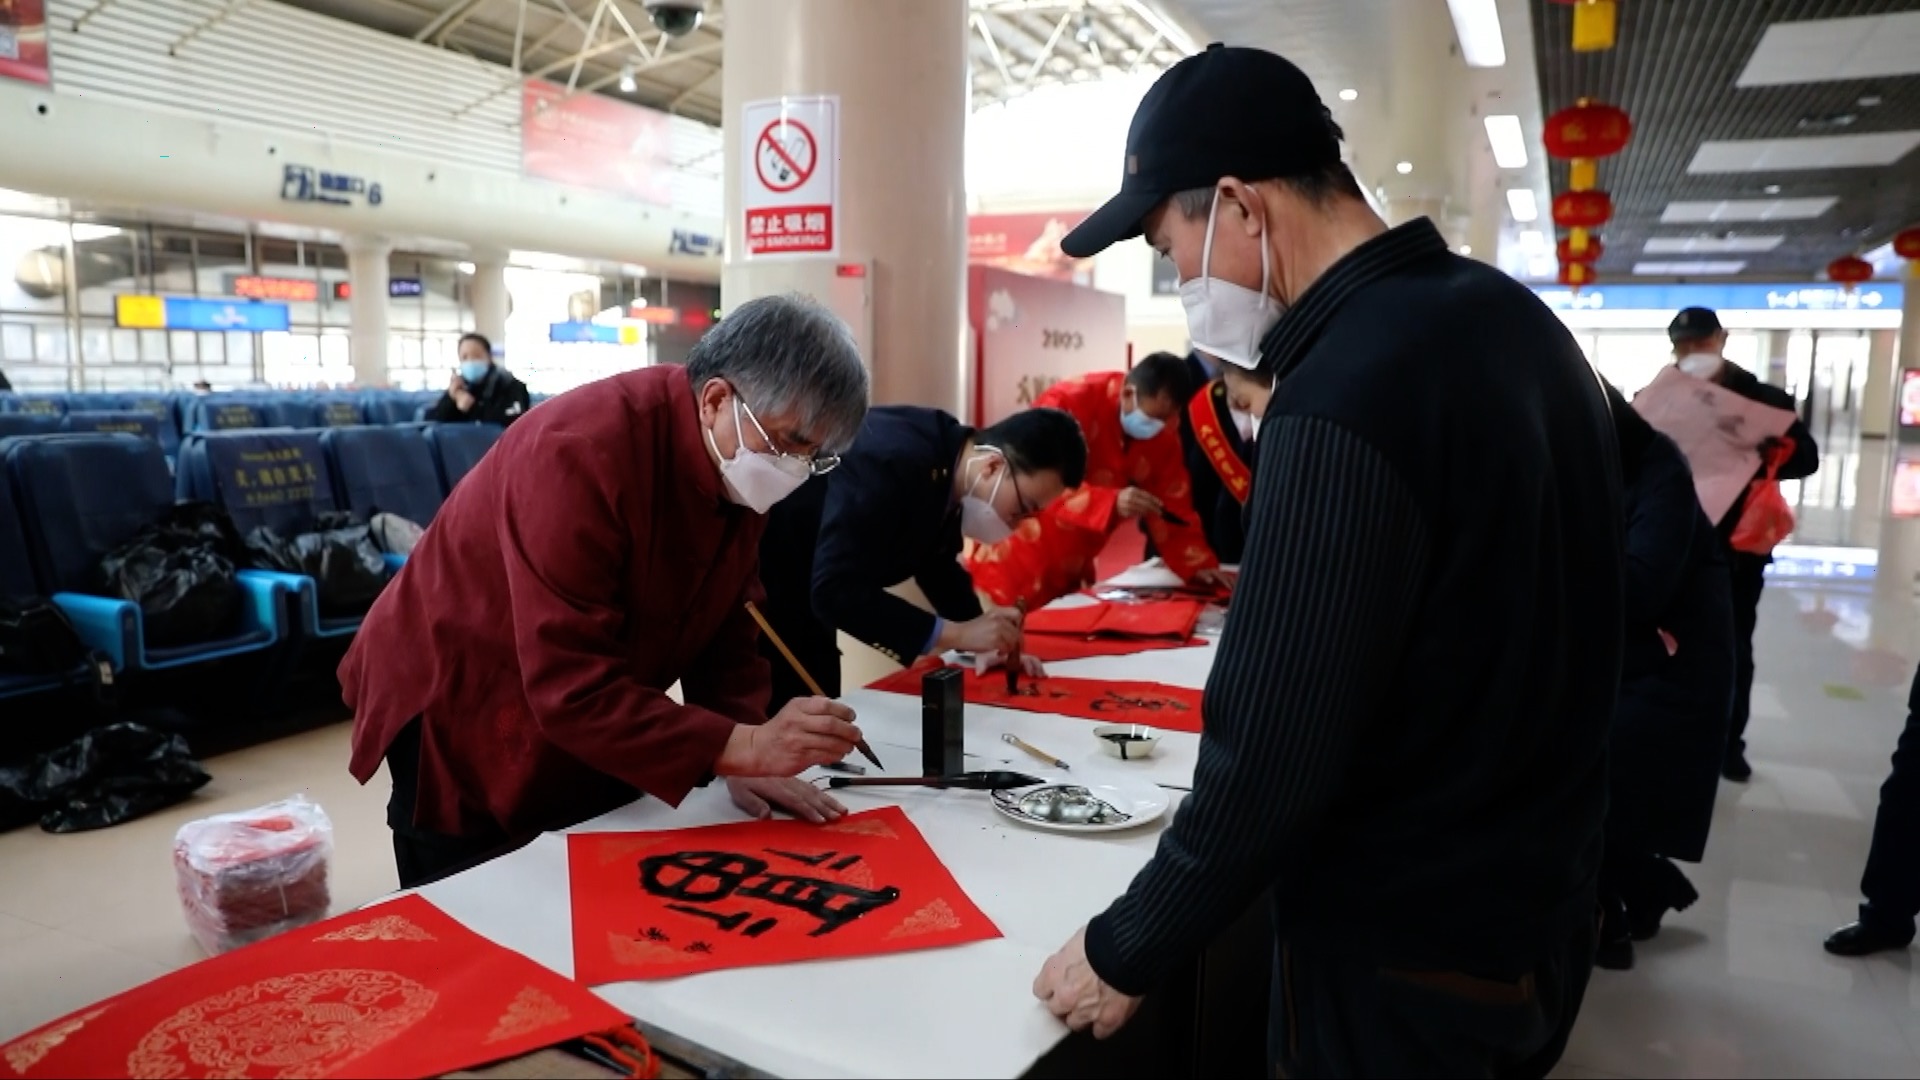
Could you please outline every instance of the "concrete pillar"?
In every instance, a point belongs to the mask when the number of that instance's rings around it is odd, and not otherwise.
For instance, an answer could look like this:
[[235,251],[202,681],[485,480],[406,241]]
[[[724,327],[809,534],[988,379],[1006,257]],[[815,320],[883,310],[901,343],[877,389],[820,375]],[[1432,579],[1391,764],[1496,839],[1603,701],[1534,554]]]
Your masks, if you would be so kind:
[[506,333],[506,322],[510,307],[505,279],[506,257],[502,252],[474,252],[472,260],[475,269],[468,281],[469,294],[473,311],[473,330],[489,339],[498,348],[504,348]]
[[[1458,105],[1467,95],[1467,68],[1453,52],[1454,33],[1445,4],[1396,4],[1386,27],[1385,60],[1370,73],[1382,86],[1384,101],[1380,122],[1360,125],[1352,147],[1353,164],[1363,183],[1380,191],[1388,223],[1395,226],[1422,216],[1429,217],[1454,247],[1468,240],[1451,226],[1450,214],[1466,207],[1450,207],[1450,200],[1462,189],[1467,169],[1467,148],[1485,140],[1484,132],[1469,133],[1463,130],[1464,111]],[[1322,95],[1335,94],[1338,86],[1319,86]],[[1410,166],[1408,173],[1398,171],[1403,162]]]
[[748,256],[742,202],[742,109],[747,103],[783,97],[831,94],[839,97],[839,263],[871,262],[871,365],[874,403],[919,403],[965,415],[966,363],[964,352],[966,225],[964,143],[969,91],[968,0],[919,0],[879,3],[868,0],[728,0],[723,69],[726,225],[722,307],[726,310],[757,296],[799,289],[834,305],[833,261],[815,260],[819,265]]
[[1867,438],[1884,438],[1890,434],[1894,420],[1895,360],[1899,332],[1892,330],[1868,330],[1869,351],[1867,376],[1858,406],[1860,435]]
[[348,258],[350,290],[350,355],[357,384],[362,387],[382,387],[389,385],[388,352],[390,337],[389,293],[391,242],[380,236],[351,236],[342,243]]

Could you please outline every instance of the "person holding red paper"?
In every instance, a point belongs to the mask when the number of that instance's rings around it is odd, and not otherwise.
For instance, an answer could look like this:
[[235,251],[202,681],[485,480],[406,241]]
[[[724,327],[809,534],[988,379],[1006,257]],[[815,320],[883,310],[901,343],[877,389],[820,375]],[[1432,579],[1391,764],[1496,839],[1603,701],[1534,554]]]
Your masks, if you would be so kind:
[[[851,709],[820,697],[797,699],[767,718],[770,677],[746,603],[764,601],[756,570],[766,511],[813,475],[831,471],[865,418],[869,383],[852,334],[830,311],[799,297],[765,297],[741,305],[696,345],[687,362],[625,373],[558,398],[519,420],[455,490],[401,571],[370,612],[339,670],[345,700],[356,713],[351,772],[365,784],[386,760],[395,786],[388,813],[401,884],[412,887],[649,794],[676,806],[693,787],[725,775],[736,803],[759,817],[776,804],[817,822],[844,812],[837,803],[792,776],[848,754],[860,737]],[[666,695],[675,682],[684,689],[684,706]]]
[[1207,541],[1191,500],[1191,489],[1177,428],[1180,412],[1191,396],[1184,359],[1157,352],[1126,373],[1096,373],[1053,385],[1034,404],[1066,411],[1078,421],[1088,447],[1087,482],[1021,525],[1006,542],[976,548],[968,559],[975,586],[995,603],[1008,608],[1023,600],[1031,611],[1090,583],[1095,559],[1122,520],[1140,518],[1165,563],[1187,582],[1226,587],[1229,583]]

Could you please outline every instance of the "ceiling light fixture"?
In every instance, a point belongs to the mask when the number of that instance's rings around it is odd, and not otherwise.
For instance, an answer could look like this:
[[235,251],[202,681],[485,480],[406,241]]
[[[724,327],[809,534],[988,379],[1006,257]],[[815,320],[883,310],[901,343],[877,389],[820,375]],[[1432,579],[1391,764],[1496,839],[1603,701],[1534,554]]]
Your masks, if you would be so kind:
[[1080,17],[1075,33],[1075,40],[1083,45],[1094,41],[1095,33],[1090,14],[1083,12]]
[[1467,244],[1460,245],[1458,250],[1460,255],[1465,256],[1471,256],[1473,252],[1471,245]]
[[74,223],[72,227],[72,236],[74,241],[81,243],[110,238],[122,234],[122,228],[113,226],[89,223]]
[[1507,169],[1523,168],[1528,164],[1528,158],[1522,126],[1517,115],[1500,114],[1486,116],[1484,122],[1496,163],[1500,168]]
[[621,92],[626,93],[634,93],[637,89],[635,66],[630,62],[622,68],[618,85]]
[[1357,100],[1359,93],[1357,89],[1347,88],[1339,91],[1339,99],[1346,102],[1351,102]]
[[1764,186],[1762,190],[1764,194],[1771,195],[1778,195],[1783,190],[1780,184],[1769,184]]
[[1460,46],[1461,54],[1468,66],[1476,68],[1498,68],[1506,64],[1506,55],[1496,0],[1447,0]]
[[463,261],[458,264],[458,271],[465,275],[473,275],[476,271],[476,265],[472,262]]
[[1534,191],[1529,188],[1513,188],[1507,190],[1507,199],[1512,217],[1516,222],[1529,223],[1536,221],[1539,216],[1538,202]]
[[1523,251],[1532,252],[1543,251],[1547,249],[1547,240],[1543,231],[1539,229],[1526,229],[1519,234],[1519,242]]
[[1400,161],[1396,166],[1396,171],[1402,175],[1409,175],[1413,170],[1413,164],[1408,161]]

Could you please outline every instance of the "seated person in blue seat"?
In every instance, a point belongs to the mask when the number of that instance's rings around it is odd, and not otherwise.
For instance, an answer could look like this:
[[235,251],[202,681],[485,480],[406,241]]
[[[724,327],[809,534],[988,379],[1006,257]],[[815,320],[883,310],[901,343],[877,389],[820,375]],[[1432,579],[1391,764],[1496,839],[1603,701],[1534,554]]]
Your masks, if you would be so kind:
[[510,424],[530,408],[530,395],[526,385],[493,360],[490,340],[477,333],[467,333],[458,342],[459,365],[448,389],[425,418],[437,422],[486,422],[504,426]]

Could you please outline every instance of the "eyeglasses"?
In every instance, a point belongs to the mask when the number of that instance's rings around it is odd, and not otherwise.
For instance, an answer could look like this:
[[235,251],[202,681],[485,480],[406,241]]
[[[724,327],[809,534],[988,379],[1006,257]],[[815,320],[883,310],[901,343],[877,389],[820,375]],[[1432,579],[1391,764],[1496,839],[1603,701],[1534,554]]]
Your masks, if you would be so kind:
[[1018,475],[1012,472],[1010,467],[1007,475],[1009,483],[1014,492],[1016,499],[1018,518],[1024,520],[1037,516],[1040,511],[1025,495],[1020,489]]
[[772,454],[781,460],[802,462],[811,476],[823,476],[838,468],[842,460],[841,454],[796,454],[785,451],[759,422],[753,411],[736,390],[735,399],[759,433]]

